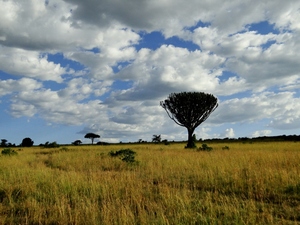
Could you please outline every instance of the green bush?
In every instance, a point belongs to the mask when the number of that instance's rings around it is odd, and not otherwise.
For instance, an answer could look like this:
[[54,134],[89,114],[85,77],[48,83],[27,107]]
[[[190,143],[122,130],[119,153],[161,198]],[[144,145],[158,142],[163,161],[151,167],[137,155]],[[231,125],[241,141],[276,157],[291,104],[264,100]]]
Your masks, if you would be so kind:
[[44,146],[44,148],[59,148],[60,146],[61,145],[57,144],[57,142],[51,142],[53,143],[46,142]]
[[2,155],[6,155],[10,156],[13,155],[17,155],[18,153],[14,150],[10,148],[5,148],[7,149],[3,149],[1,153]]
[[221,148],[223,149],[221,150],[227,150],[231,149],[227,146],[225,146]]
[[213,148],[208,146],[207,144],[202,144],[202,147],[201,147],[197,150],[202,151],[209,151],[213,150]]
[[121,159],[123,161],[128,163],[132,163],[135,162],[135,158],[136,152],[132,151],[134,150],[128,149],[122,149],[120,150],[115,152],[113,151],[109,152],[109,155],[112,157],[117,157]]
[[170,144],[167,139],[162,140],[162,144],[163,143],[166,145],[170,145]]

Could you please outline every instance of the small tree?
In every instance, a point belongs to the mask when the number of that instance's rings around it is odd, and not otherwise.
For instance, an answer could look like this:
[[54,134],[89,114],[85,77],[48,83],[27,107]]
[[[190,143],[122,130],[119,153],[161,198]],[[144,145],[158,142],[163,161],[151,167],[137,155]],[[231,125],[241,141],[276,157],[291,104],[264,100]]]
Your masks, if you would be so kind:
[[161,142],[161,135],[153,135],[152,142],[158,142],[156,143]]
[[46,148],[59,148],[60,147],[58,143],[57,145],[57,142],[51,142],[53,143],[46,142],[44,146]]
[[184,92],[180,93],[171,93],[167,99],[159,103],[164,108],[168,115],[175,123],[179,125],[187,128],[188,132],[188,142],[186,148],[196,148],[195,142],[193,138],[193,134],[196,128],[207,119],[212,112],[216,109],[218,105],[217,100],[213,95],[201,92]]
[[0,146],[2,147],[6,147],[7,145],[7,140],[5,139],[1,139],[1,143]]
[[71,143],[75,145],[80,145],[82,143],[81,140],[77,140]]
[[33,146],[34,142],[35,141],[30,140],[32,139],[28,137],[26,139],[25,137],[22,141],[21,145],[24,147],[29,147]]
[[100,135],[92,133],[88,133],[83,137],[86,138],[93,140],[92,141],[92,145],[93,143],[95,138],[100,138]]

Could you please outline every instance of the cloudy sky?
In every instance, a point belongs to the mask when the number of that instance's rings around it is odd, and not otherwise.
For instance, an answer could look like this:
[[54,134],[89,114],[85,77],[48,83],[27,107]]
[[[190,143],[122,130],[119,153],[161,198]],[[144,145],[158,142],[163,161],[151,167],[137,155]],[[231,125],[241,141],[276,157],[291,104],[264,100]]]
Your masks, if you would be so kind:
[[174,140],[187,140],[186,129],[175,124],[158,103],[167,98],[170,93],[186,91],[199,91],[213,94],[218,98],[219,106],[208,119],[195,130],[197,138],[247,137],[300,134],[300,0],[212,0],[208,1],[190,0],[44,0],[0,0],[0,139],[7,139],[10,143],[20,144],[23,138],[29,137],[37,144],[56,141],[60,143],[68,143],[80,139],[84,142],[91,142],[83,137],[88,131],[99,134],[102,141],[115,142],[136,141],[140,139],[151,141],[153,134],[161,134],[163,139]]

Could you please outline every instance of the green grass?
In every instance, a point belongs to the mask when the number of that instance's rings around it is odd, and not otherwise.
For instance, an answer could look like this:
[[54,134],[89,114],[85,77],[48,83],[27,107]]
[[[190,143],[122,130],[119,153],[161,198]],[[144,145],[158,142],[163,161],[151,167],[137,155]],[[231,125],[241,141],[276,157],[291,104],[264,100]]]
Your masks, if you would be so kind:
[[[149,144],[94,146],[69,146],[57,149],[45,149],[37,147],[24,148],[15,155],[9,157],[0,155],[0,224],[140,224],[300,224],[300,156],[299,143],[289,142],[270,142],[249,144],[237,143],[216,144],[208,143],[214,149],[209,152],[184,149],[185,144]],[[133,164],[124,162],[117,157],[110,157],[108,152],[117,151],[121,149],[131,149],[136,152],[135,158],[139,163]],[[230,150],[222,150],[223,146],[228,146]]]

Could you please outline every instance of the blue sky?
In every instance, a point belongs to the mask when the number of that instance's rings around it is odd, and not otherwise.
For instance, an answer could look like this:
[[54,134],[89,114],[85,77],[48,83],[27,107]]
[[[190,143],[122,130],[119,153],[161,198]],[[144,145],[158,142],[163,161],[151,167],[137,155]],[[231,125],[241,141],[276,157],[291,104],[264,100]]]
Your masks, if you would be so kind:
[[170,93],[186,91],[199,91],[213,94],[219,99],[219,106],[207,120],[197,128],[195,132],[198,138],[229,138],[300,134],[300,97],[299,92],[300,82],[300,2],[296,0],[262,2],[258,0],[205,1],[191,0],[188,4],[181,0],[122,1],[64,0],[12,0],[0,2],[0,139],[5,139],[11,143],[20,144],[23,138],[29,137],[37,144],[55,141],[62,144],[67,144],[79,139],[86,143],[91,142],[83,136],[91,131],[102,136],[99,140],[111,142],[127,142],[142,139],[150,142],[154,134],[161,134],[163,139],[174,140],[187,140],[187,131],[170,120],[164,110],[159,106],[159,102],[167,98]]

